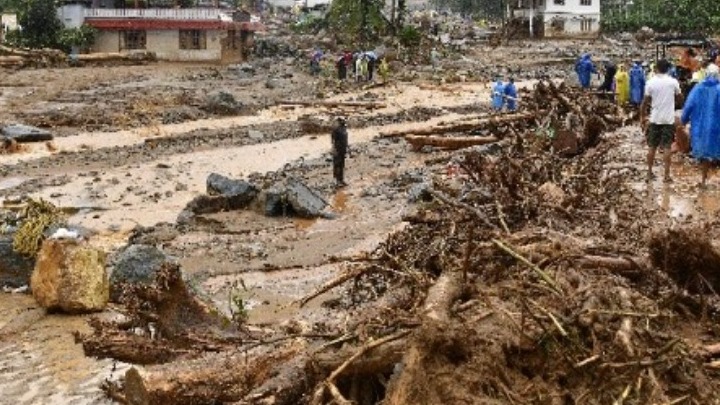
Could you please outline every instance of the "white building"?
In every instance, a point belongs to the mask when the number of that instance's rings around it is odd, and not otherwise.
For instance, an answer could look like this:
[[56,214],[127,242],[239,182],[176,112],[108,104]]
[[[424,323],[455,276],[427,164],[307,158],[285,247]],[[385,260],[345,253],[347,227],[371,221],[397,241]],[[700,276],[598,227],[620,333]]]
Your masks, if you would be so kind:
[[517,4],[512,7],[512,15],[516,18],[527,20],[530,35],[534,37],[571,37],[596,36],[600,28],[600,0],[518,0]]

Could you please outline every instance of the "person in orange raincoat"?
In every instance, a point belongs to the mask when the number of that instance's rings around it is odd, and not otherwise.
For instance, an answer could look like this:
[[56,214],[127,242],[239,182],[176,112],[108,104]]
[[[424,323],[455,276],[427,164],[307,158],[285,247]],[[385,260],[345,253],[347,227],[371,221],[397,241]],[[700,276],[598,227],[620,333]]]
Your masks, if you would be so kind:
[[622,64],[618,67],[618,71],[615,76],[615,84],[616,100],[619,105],[624,105],[629,102],[630,94],[630,82],[628,73],[625,66]]

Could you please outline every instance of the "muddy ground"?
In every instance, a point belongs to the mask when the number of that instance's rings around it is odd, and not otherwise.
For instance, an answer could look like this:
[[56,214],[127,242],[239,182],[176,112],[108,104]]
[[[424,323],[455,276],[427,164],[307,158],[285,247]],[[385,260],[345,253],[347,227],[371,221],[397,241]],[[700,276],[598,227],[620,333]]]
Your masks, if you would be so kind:
[[[179,259],[193,286],[213,300],[221,310],[230,312],[229,296],[241,278],[248,288],[242,292],[253,326],[283,324],[300,310],[290,305],[342,271],[336,259],[372,251],[390,233],[407,225],[402,219],[415,209],[410,189],[435,176],[448,177],[448,168],[435,163],[449,154],[433,149],[415,153],[400,139],[378,139],[380,131],[425,127],[488,113],[489,90],[484,76],[503,67],[522,80],[541,76],[562,77],[572,69],[557,58],[572,55],[580,48],[597,47],[597,53],[608,52],[607,44],[529,43],[498,49],[480,49],[463,57],[449,57],[444,61],[445,73],[434,72],[427,66],[412,66],[395,73],[392,83],[367,89],[355,84],[337,87],[329,77],[311,78],[295,60],[271,58],[248,62],[252,67],[156,64],[130,67],[26,70],[4,73],[0,82],[0,120],[50,127],[58,137],[49,145],[33,145],[18,154],[0,155],[0,198],[9,203],[25,195],[45,198],[59,206],[78,209],[69,221],[92,232],[92,242],[111,251],[123,245],[133,228],[174,222],[186,203],[205,190],[205,178],[213,171],[239,179],[279,171],[302,179],[322,192],[337,215],[336,219],[267,218],[253,211],[212,214],[186,227],[163,226],[145,236]],[[104,403],[98,383],[123,372],[128,365],[85,358],[71,333],[88,331],[87,318],[45,314],[27,294],[0,294],[0,404]],[[637,127],[626,127],[611,135],[617,167],[635,172],[633,185],[661,224],[701,222],[720,212],[718,180],[704,193],[691,186],[700,179],[690,161],[679,158],[674,162],[675,184],[642,182],[643,140]],[[328,132],[321,128],[338,115],[349,117],[351,152],[347,167],[349,187],[338,191],[332,187]],[[377,101],[387,106],[376,110],[277,106],[282,99],[311,99],[320,94],[330,100]],[[232,113],[208,111],[207,96],[218,89],[231,93],[240,106]],[[304,319],[320,320],[333,315],[320,303],[334,298],[331,292],[302,308]],[[308,121],[321,126],[319,131],[309,131]],[[473,66],[482,66],[481,74],[469,74]]]

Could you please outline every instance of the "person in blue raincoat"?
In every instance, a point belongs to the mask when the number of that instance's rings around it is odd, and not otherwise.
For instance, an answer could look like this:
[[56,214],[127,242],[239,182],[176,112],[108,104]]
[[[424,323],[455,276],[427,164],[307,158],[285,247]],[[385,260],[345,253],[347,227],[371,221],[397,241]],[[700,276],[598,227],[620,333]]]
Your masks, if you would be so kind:
[[692,152],[692,156],[700,162],[702,178],[700,187],[705,188],[710,167],[712,162],[720,160],[720,119],[717,113],[720,108],[720,82],[718,78],[720,74],[720,70],[717,65],[712,64],[707,67],[705,80],[695,86],[690,93],[683,109],[680,122],[685,125],[690,123],[690,140]]
[[641,62],[635,61],[630,71],[630,100],[631,104],[637,106],[641,104],[644,96],[645,82],[645,72]]
[[590,54],[583,54],[580,59],[576,63],[575,68],[575,72],[577,73],[579,81],[583,89],[587,89],[590,88],[591,82],[591,75],[597,72],[595,67],[592,61]]
[[497,111],[501,111],[503,107],[505,95],[504,90],[504,85],[502,81],[498,78],[492,88],[492,108]]
[[517,90],[513,78],[509,78],[508,83],[504,87],[504,94],[505,104],[508,112],[512,112],[516,111],[517,107]]

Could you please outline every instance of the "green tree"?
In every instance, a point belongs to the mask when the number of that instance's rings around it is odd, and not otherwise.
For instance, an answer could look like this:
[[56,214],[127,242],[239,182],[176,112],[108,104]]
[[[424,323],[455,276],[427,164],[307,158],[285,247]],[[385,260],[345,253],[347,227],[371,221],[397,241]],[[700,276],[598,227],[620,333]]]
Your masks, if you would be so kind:
[[604,5],[602,19],[603,29],[608,32],[627,31],[635,31],[644,26],[649,27],[659,32],[710,33],[718,32],[720,18],[720,2],[709,0],[637,0],[630,5],[627,0],[615,0]]
[[384,0],[334,0],[331,4],[328,14],[328,25],[337,32],[344,35],[346,40],[355,41],[359,40],[366,43],[384,32],[387,28],[387,22],[382,14],[382,9],[384,5]]
[[26,0],[19,11],[18,18],[18,23],[22,28],[21,35],[23,44],[32,48],[58,47],[58,38],[63,26],[57,15],[56,5],[54,0]]

